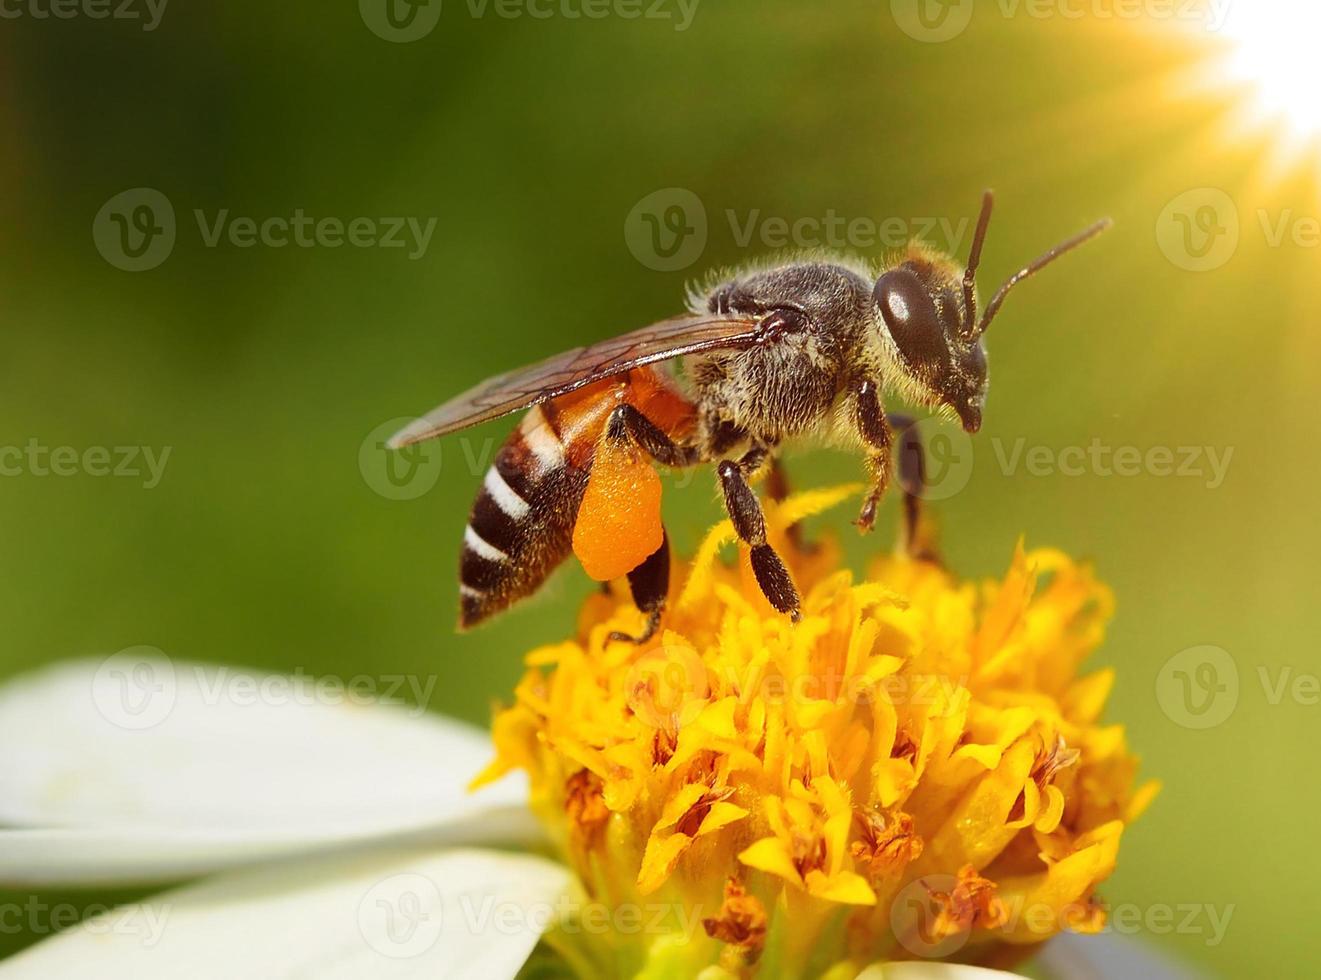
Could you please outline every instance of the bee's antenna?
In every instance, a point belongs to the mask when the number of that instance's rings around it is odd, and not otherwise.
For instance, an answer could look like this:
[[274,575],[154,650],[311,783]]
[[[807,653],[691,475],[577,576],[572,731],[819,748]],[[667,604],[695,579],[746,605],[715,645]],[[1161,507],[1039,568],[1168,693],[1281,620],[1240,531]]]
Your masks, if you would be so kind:
[[970,254],[963,281],[963,293],[965,305],[966,317],[962,327],[964,335],[970,339],[976,335],[977,314],[976,305],[975,277],[980,261],[982,251],[994,204],[994,192],[988,188],[984,193],[982,207],[971,248]]
[[1019,283],[1035,274],[1063,255],[1080,246],[1109,228],[1114,224],[1109,217],[1096,223],[1079,234],[1055,247],[1016,273],[1002,285],[988,304],[980,322],[972,336],[979,336],[985,332],[1000,309],[1009,292]]

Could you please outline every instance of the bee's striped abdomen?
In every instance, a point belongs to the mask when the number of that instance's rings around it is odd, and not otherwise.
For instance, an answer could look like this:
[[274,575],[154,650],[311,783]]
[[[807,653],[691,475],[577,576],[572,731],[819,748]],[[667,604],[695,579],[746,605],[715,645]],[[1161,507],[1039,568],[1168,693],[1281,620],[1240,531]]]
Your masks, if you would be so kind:
[[691,429],[692,406],[651,368],[639,368],[621,376],[592,384],[532,408],[507,440],[485,476],[465,532],[460,568],[461,626],[469,627],[533,593],[572,551],[574,529],[598,445],[612,411],[623,402],[638,408],[667,433],[684,433]]
[[470,627],[535,591],[570,552],[573,524],[588,478],[588,468],[573,464],[554,410],[550,405],[534,407],[502,447],[485,476],[465,531],[460,567],[461,627]]

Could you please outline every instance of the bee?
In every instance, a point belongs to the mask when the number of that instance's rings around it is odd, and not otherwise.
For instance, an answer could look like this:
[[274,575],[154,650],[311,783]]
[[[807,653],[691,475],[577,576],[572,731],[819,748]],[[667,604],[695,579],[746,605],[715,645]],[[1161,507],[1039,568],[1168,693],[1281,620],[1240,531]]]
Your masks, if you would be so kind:
[[[892,472],[898,417],[888,418],[882,400],[888,394],[957,418],[969,434],[980,428],[989,383],[985,333],[1015,286],[1109,227],[1103,220],[1053,248],[1011,276],[981,309],[975,279],[993,207],[993,194],[986,191],[966,267],[920,243],[877,271],[849,259],[812,258],[744,270],[690,296],[688,313],[489,379],[401,430],[389,443],[395,449],[530,408],[488,468],[465,529],[460,568],[460,629],[472,626],[535,592],[572,551],[592,578],[605,582],[625,576],[646,624],[638,635],[611,637],[641,643],[654,635],[662,618],[669,586],[669,546],[660,515],[660,488],[653,464],[679,469],[712,462],[734,530],[746,547],[759,588],[776,610],[798,620],[801,597],[784,562],[768,542],[761,504],[749,483],[771,468],[774,484],[784,485],[773,463],[785,444],[803,441],[859,447],[866,459],[871,481],[856,524],[870,532]],[[660,368],[681,358],[684,383]]]

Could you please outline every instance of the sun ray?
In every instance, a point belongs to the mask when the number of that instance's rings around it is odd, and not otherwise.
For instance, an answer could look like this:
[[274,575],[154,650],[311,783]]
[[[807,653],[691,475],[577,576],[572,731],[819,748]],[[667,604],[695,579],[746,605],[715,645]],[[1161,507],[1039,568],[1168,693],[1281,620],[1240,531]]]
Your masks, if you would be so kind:
[[1264,188],[1282,184],[1306,166],[1321,178],[1321,62],[1314,45],[1321,32],[1321,6],[1289,0],[1256,0],[1233,4],[1218,35],[1208,38],[1209,52],[1198,72],[1186,80],[1186,93],[1218,99],[1227,105],[1223,123],[1224,141],[1237,145],[1256,140],[1260,151],[1258,185]]

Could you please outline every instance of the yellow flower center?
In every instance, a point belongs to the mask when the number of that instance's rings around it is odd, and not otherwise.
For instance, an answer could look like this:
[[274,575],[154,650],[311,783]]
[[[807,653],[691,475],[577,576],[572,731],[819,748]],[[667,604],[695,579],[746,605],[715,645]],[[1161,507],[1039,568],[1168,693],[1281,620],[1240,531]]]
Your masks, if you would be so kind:
[[640,927],[591,935],[568,924],[549,941],[572,946],[575,962],[612,976],[848,976],[872,960],[935,957],[1003,964],[1008,950],[1040,942],[1063,928],[1095,930],[1105,921],[1093,889],[1113,871],[1121,832],[1154,796],[1154,783],[1134,790],[1136,763],[1119,728],[1098,721],[1114,677],[1109,670],[1079,677],[1079,666],[1100,641],[1113,600],[1091,572],[1058,552],[1017,550],[1002,582],[961,583],[935,563],[894,556],[876,562],[867,580],[856,584],[830,541],[801,551],[786,540],[786,527],[847,498],[852,488],[804,494],[766,510],[771,540],[788,562],[805,597],[802,621],[793,625],[762,598],[744,555],[731,567],[717,557],[735,539],[727,522],[710,532],[670,605],[664,632],[642,647],[606,640],[612,631],[637,632],[640,620],[625,591],[591,597],[582,613],[578,638],[532,651],[514,703],[494,720],[497,758],[482,780],[519,768],[530,774],[533,806],[582,882],[584,914],[596,905],[615,923],[624,909]]

